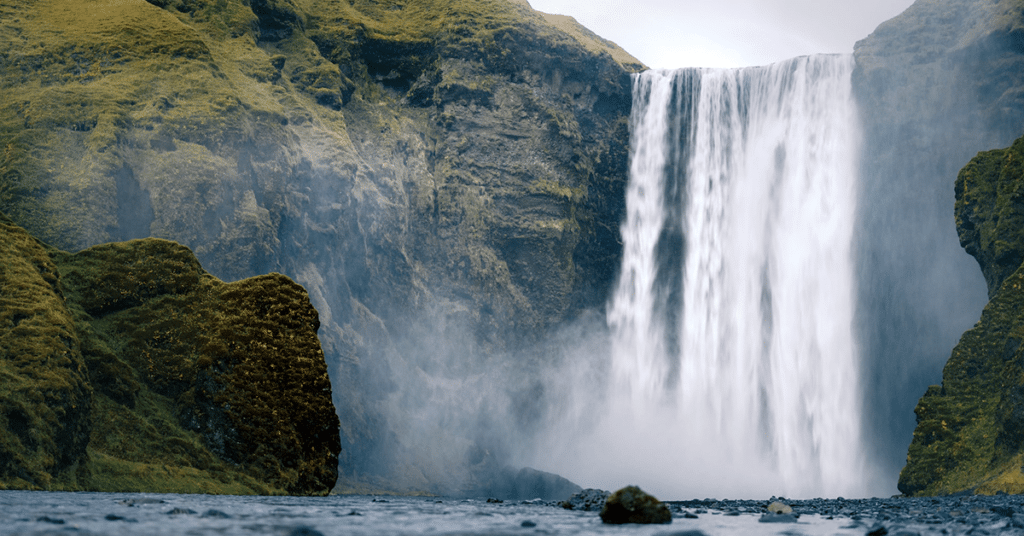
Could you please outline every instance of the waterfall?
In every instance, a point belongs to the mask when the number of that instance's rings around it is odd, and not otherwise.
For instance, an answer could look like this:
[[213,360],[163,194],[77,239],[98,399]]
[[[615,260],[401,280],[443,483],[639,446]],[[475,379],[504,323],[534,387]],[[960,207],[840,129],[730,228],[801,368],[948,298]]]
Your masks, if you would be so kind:
[[855,295],[852,255],[859,133],[851,89],[852,56],[822,55],[795,59],[766,67],[725,70],[697,69],[646,72],[635,76],[627,218],[622,227],[623,255],[620,279],[608,309],[611,363],[602,413],[588,436],[573,447],[570,476],[610,487],[638,482],[671,498],[864,495],[866,490],[862,442],[861,391],[853,326]]

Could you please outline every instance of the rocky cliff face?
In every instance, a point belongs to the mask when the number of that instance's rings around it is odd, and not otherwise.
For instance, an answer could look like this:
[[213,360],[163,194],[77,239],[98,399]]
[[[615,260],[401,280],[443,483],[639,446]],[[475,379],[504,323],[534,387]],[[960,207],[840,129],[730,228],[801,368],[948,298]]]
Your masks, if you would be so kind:
[[989,284],[991,298],[976,326],[963,335],[943,370],[942,384],[929,387],[915,409],[917,424],[907,458],[907,464],[900,475],[899,488],[904,494],[945,494],[967,490],[982,493],[1006,492],[1016,494],[1024,492],[1024,373],[1024,266],[1024,239],[1021,222],[1024,217],[1024,137],[1006,149],[979,153],[960,173],[956,182],[956,219],[962,245],[978,260]]
[[960,334],[974,324],[985,302],[985,282],[979,275],[976,262],[960,249],[952,215],[954,200],[952,182],[959,169],[979,151],[1010,145],[1024,126],[1024,5],[1018,0],[979,2],[971,0],[919,0],[901,15],[885,23],[855,47],[857,65],[853,81],[865,132],[858,231],[860,336],[865,374],[868,429],[886,474],[893,474],[903,465],[905,448],[915,424],[908,409],[929,384],[938,382],[943,363]]
[[[109,241],[154,236],[188,245],[212,274],[229,281],[277,270],[302,283],[320,314],[320,339],[326,354],[341,422],[343,483],[427,489],[473,488],[472,476],[452,475],[448,461],[460,466],[499,467],[508,441],[508,406],[523,414],[541,402],[528,360],[506,363],[518,380],[496,377],[498,355],[531,343],[548,329],[602,303],[616,267],[626,170],[631,71],[643,67],[618,48],[564,18],[543,17],[521,1],[230,0],[225,2],[153,0],[22,1],[0,5],[0,145],[3,151],[0,209],[48,243],[73,251]],[[415,413],[432,407],[429,420]]]
[[189,249],[170,241],[150,239],[100,245],[72,254],[50,249],[0,215],[3,252],[0,364],[5,372],[0,429],[0,486],[17,488],[184,492],[327,494],[335,485],[340,447],[338,419],[331,400],[331,387],[316,332],[320,322],[303,288],[278,273],[225,284],[205,272]]

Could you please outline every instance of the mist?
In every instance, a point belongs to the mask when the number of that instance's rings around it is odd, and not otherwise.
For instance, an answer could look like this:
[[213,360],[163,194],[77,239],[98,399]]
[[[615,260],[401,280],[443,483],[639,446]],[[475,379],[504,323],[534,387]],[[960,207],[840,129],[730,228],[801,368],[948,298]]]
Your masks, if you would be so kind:
[[[915,423],[913,408],[927,386],[941,382],[942,367],[962,333],[976,322],[987,299],[985,284],[976,262],[959,246],[953,215],[953,182],[959,169],[978,151],[1005,146],[1020,134],[1020,108],[994,103],[1013,80],[1001,80],[993,87],[979,81],[1018,51],[997,37],[955,51],[950,41],[958,39],[933,32],[934,61],[915,64],[912,54],[881,62],[878,57],[904,39],[920,39],[920,35],[893,37],[884,24],[877,35],[859,45],[851,83],[863,139],[858,153],[854,229],[850,243],[854,277],[853,344],[859,378],[857,426],[861,434],[862,478],[855,488],[787,487],[773,468],[758,463],[737,465],[737,458],[712,444],[696,442],[687,435],[697,429],[687,422],[687,408],[670,404],[635,406],[609,395],[615,388],[613,338],[605,309],[595,308],[579,322],[562,325],[545,340],[527,349],[486,357],[487,349],[443,351],[421,359],[454,358],[464,372],[474,366],[461,360],[471,353],[494,366],[446,383],[436,381],[431,395],[414,400],[433,400],[444,408],[419,411],[423,422],[457,423],[454,434],[461,438],[436,451],[449,461],[481,451],[514,466],[528,466],[561,474],[583,486],[611,489],[634,482],[673,500],[709,495],[752,497],[783,493],[886,496],[897,492],[895,485]],[[960,28],[984,26],[984,13],[963,13]],[[700,460],[682,472],[672,464],[681,459]],[[737,468],[746,480],[722,478]],[[418,451],[429,459],[433,448]],[[912,10],[907,17],[926,16]]]

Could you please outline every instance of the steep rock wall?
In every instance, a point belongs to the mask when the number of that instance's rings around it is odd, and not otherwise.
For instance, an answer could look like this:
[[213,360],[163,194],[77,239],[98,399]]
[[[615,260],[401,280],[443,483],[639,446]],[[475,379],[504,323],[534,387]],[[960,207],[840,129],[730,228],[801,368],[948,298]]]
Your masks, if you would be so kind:
[[897,17],[880,25],[873,34],[856,44],[853,83],[865,132],[861,177],[857,254],[859,265],[859,328],[864,367],[866,428],[886,476],[900,469],[915,422],[909,410],[928,385],[938,382],[943,363],[961,334],[975,323],[986,300],[984,280],[979,276],[976,263],[960,249],[952,217],[954,198],[952,178],[977,152],[1011,144],[1024,130],[1024,4],[1018,0],[983,2],[971,0],[919,0]]
[[[108,241],[151,236],[175,240],[191,248],[212,273],[228,281],[277,270],[304,284],[321,316],[320,338],[329,363],[342,428],[344,481],[395,488],[442,489],[477,486],[431,457],[444,445],[457,465],[465,465],[466,452],[482,467],[499,467],[508,435],[457,436],[448,429],[428,445],[410,411],[438,407],[452,427],[486,429],[507,417],[492,406],[541,404],[528,361],[510,364],[520,379],[489,386],[465,381],[493,373],[505,352],[533,343],[546,329],[602,304],[617,266],[627,156],[630,71],[643,67],[618,48],[564,18],[546,18],[524,3],[504,0],[461,1],[279,0],[229,1],[7,1],[0,9],[0,147],[4,148],[0,208],[40,238],[71,251]],[[478,393],[480,408],[454,402],[453,389]]]
[[944,368],[941,385],[930,386],[916,407],[917,425],[899,481],[899,490],[907,495],[946,494],[965,491],[991,494],[999,491],[1016,494],[1024,492],[1024,376],[1024,268],[1021,263],[1024,250],[1021,221],[1024,214],[1024,138],[1020,138],[1010,148],[980,153],[962,169],[956,181],[956,221],[963,247],[977,259],[990,285],[992,298],[986,306],[978,323],[963,335]]

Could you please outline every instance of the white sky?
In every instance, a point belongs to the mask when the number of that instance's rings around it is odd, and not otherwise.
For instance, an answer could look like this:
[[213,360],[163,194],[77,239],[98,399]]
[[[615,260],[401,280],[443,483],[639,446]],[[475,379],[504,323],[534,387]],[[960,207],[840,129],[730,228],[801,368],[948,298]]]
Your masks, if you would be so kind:
[[652,68],[709,67],[736,67],[767,64],[798,56],[817,53],[852,52],[854,43],[870,34],[880,23],[897,15],[912,4],[913,0],[575,0],[528,0],[533,8],[543,12],[570,15],[593,32],[617,44]]

